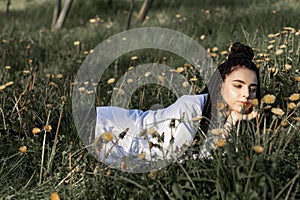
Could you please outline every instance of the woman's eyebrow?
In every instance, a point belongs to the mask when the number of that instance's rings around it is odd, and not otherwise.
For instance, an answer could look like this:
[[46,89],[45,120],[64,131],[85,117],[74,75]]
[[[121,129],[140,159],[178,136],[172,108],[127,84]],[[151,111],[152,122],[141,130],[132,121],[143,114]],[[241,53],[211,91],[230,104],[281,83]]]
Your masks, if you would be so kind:
[[[238,82],[243,84],[247,84],[243,81],[238,79],[231,81],[234,82]],[[251,86],[256,86],[258,85],[253,83],[251,84],[249,85]]]

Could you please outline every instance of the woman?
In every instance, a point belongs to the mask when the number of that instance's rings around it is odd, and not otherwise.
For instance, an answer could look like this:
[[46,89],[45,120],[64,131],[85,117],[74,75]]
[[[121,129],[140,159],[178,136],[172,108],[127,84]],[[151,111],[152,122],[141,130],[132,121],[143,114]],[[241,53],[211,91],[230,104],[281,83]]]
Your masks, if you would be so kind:
[[[186,95],[179,98],[175,103],[164,109],[143,111],[139,110],[128,110],[117,107],[97,107],[97,119],[95,136],[96,140],[95,144],[95,154],[105,163],[117,167],[134,164],[136,165],[130,168],[141,167],[141,163],[150,163],[152,169],[160,167],[162,162],[171,160],[176,158],[186,150],[186,148],[192,144],[196,133],[200,124],[200,131],[207,133],[206,141],[199,152],[199,157],[208,157],[210,151],[215,145],[216,137],[210,134],[209,130],[218,129],[221,134],[217,138],[222,137],[226,137],[232,128],[238,121],[246,119],[251,119],[257,116],[257,112],[253,110],[251,101],[255,98],[260,98],[260,91],[259,70],[252,61],[254,54],[252,49],[248,46],[238,43],[234,43],[227,61],[219,65],[206,89],[206,93],[197,95]],[[223,102],[225,107],[220,109]]]

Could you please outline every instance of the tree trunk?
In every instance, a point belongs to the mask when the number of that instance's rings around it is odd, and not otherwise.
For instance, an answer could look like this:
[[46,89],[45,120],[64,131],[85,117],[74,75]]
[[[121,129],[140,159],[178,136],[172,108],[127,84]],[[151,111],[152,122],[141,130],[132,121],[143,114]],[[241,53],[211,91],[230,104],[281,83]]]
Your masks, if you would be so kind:
[[144,0],[143,5],[142,5],[137,17],[136,16],[135,23],[135,24],[140,23],[142,23],[144,20],[153,2],[153,0]]
[[53,30],[57,21],[58,18],[61,11],[61,0],[56,0],[56,4],[54,9],[51,28]]
[[71,7],[73,0],[66,0],[66,1],[62,10],[60,13],[58,18],[52,30],[54,30],[54,31],[62,28],[63,25],[66,19],[68,13]]
[[128,17],[127,30],[131,29],[130,28],[132,15],[134,7],[134,0],[131,0],[131,5],[129,15]]
[[11,2],[10,0],[7,0],[6,5],[6,15],[9,16],[9,9]]

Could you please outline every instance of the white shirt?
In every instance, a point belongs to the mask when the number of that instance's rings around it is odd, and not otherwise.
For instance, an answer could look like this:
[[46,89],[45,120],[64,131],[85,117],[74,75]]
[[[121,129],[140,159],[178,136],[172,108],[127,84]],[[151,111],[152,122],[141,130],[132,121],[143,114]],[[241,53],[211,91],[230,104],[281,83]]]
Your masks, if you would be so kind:
[[[111,165],[116,165],[118,166],[127,159],[140,159],[148,161],[169,160],[183,153],[188,146],[192,144],[200,122],[195,119],[201,115],[207,98],[207,94],[202,94],[200,95],[185,95],[179,98],[175,103],[164,109],[143,111],[135,109],[129,110],[113,106],[101,107],[97,107],[97,116],[95,138],[103,142],[101,146],[97,151],[99,154],[99,159],[105,163]],[[104,141],[102,135],[107,132],[113,134],[113,141]],[[127,129],[129,129],[123,139],[118,139],[119,134]],[[170,127],[171,120],[175,121],[175,125]],[[152,148],[149,148],[149,142],[152,143]],[[158,137],[154,136],[158,133]]]

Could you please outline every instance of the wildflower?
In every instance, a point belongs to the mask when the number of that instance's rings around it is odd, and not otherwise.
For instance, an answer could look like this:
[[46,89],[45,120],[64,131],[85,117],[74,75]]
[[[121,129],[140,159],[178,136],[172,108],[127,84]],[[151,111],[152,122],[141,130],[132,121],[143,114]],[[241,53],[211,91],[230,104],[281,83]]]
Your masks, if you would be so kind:
[[258,107],[258,99],[253,99],[252,101],[252,105],[256,107],[257,105]]
[[148,175],[149,178],[155,178],[157,173],[156,172],[156,171],[151,170]]
[[276,49],[275,55],[280,55],[284,52],[283,51],[282,49],[278,49],[277,51]]
[[201,121],[203,118],[203,116],[199,116],[192,118],[191,121],[196,122],[197,121]]
[[101,137],[104,141],[109,142],[113,140],[113,134],[110,132],[104,132],[101,136]]
[[215,128],[217,129],[212,129],[211,132],[211,134],[216,135],[221,135],[226,134],[226,133],[225,129],[219,128]]
[[273,113],[276,115],[282,116],[286,113],[281,109],[279,108],[272,108],[271,111]]
[[184,68],[183,67],[179,67],[175,70],[179,73],[180,73],[184,71]]
[[287,127],[287,120],[285,119],[281,121],[281,126],[285,127],[286,125]]
[[226,141],[222,139],[220,139],[218,140],[216,145],[220,148],[224,147],[226,143]]
[[40,133],[41,131],[41,129],[39,128],[33,128],[32,131],[33,134],[36,135]]
[[57,73],[56,78],[59,79],[63,78],[63,75],[62,74],[58,74]]
[[132,83],[133,81],[133,79],[129,79],[128,78],[127,83]]
[[5,69],[9,70],[10,68],[11,70],[11,66],[5,66]]
[[149,77],[151,74],[151,72],[146,72],[145,75],[145,77]]
[[19,149],[20,153],[25,154],[27,151],[27,147],[25,146],[21,146]]
[[182,83],[182,86],[185,88],[189,86],[189,82],[187,81],[186,81]]
[[191,78],[188,80],[192,82],[199,80],[195,77]]
[[293,120],[300,122],[300,117],[292,117]]
[[149,149],[152,149],[153,145],[154,146],[153,142],[149,142],[148,145],[149,143]]
[[52,130],[52,126],[48,124],[48,125],[45,126],[44,129],[46,132],[50,132]]
[[109,84],[113,84],[115,82],[115,78],[111,78],[106,82]]
[[295,77],[295,80],[299,82],[300,82],[300,76]]
[[3,90],[7,87],[5,85],[1,85],[0,88],[0,90]]
[[140,158],[138,159],[144,160],[146,156],[146,152],[141,152],[138,157]]
[[226,51],[222,51],[221,54],[222,55],[227,55],[228,53],[228,51],[224,50]]
[[121,169],[125,170],[127,167],[127,166],[125,162],[122,162],[120,166]]
[[158,80],[162,82],[164,81],[164,77],[159,75],[158,76]]
[[125,93],[125,91],[123,89],[114,87],[113,90],[116,90],[118,95],[124,95]]
[[96,23],[98,21],[94,18],[90,18],[92,19],[89,19],[89,22],[92,24]]
[[216,106],[217,110],[223,110],[225,107],[224,103],[222,102],[218,102]]
[[153,136],[154,137],[158,137],[158,135],[159,135],[157,131],[152,127],[153,128],[151,128],[147,131],[148,133],[149,134]]
[[266,94],[268,95],[265,95],[262,99],[262,101],[268,104],[273,104],[275,102],[276,98],[274,95]]
[[274,44],[273,46],[272,44],[267,47],[268,50],[272,50],[274,48]]
[[296,108],[296,104],[293,102],[292,102],[288,104],[288,108],[291,109],[291,110]]
[[295,93],[293,94],[288,98],[290,99],[288,100],[295,101],[299,100],[300,96],[300,94],[299,93]]
[[285,70],[287,71],[291,69],[293,67],[291,65],[287,64],[285,64]]
[[212,52],[217,52],[219,50],[218,47],[213,47],[212,50]]
[[204,40],[206,36],[205,35],[201,35],[200,38],[202,40]]
[[79,46],[80,45],[80,41],[74,41],[73,44],[75,46]]
[[107,176],[110,176],[111,174],[111,170],[109,168],[106,173]]
[[131,59],[133,61],[138,59],[138,57],[136,56],[132,56]]
[[80,87],[79,86],[78,91],[83,92],[85,89],[85,87]]
[[252,147],[254,148],[253,149],[255,153],[260,154],[264,151],[264,148],[262,146],[256,145]]
[[216,53],[212,53],[211,52],[210,57],[214,58],[218,56],[217,55]]
[[279,48],[281,49],[285,49],[287,47],[284,43],[282,46],[281,44]]
[[57,192],[53,192],[50,197],[50,200],[60,200],[60,197],[58,193]]

